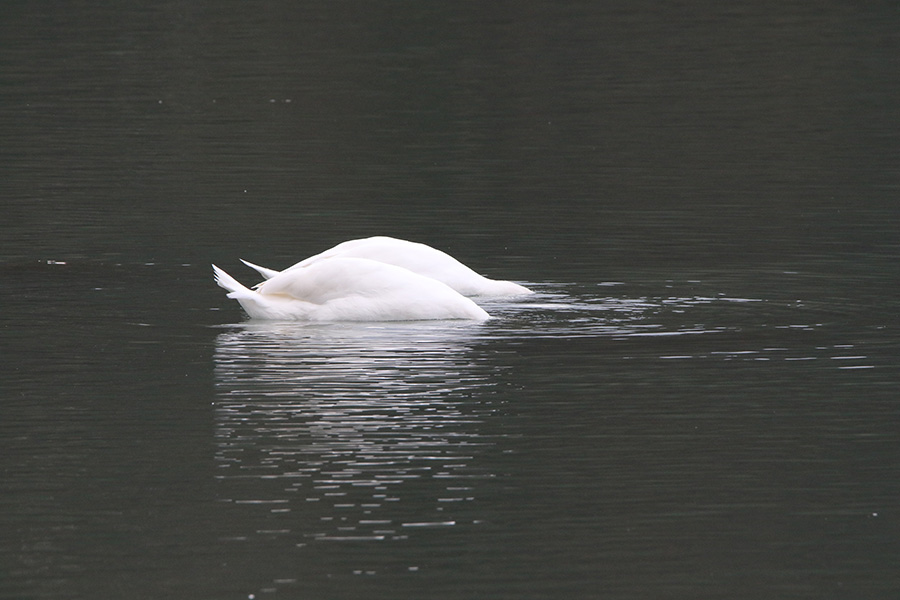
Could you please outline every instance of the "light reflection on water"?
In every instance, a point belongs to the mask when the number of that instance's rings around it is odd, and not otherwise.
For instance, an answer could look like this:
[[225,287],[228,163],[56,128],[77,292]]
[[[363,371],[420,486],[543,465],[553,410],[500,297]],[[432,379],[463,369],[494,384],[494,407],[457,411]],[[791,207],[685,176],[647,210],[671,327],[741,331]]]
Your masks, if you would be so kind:
[[[526,523],[535,549],[563,561],[641,562],[641,545],[685,527],[697,527],[695,535],[714,545],[721,535],[700,533],[717,519],[730,519],[744,510],[766,511],[781,482],[770,483],[770,471],[794,473],[799,451],[794,422],[823,421],[819,428],[845,426],[851,442],[855,431],[840,407],[808,384],[811,380],[846,384],[844,377],[875,373],[885,360],[864,342],[847,339],[827,321],[833,309],[774,296],[755,298],[721,292],[723,281],[692,281],[653,286],[628,284],[541,284],[529,298],[487,301],[485,307],[495,318],[484,323],[447,322],[320,324],[248,322],[227,327],[216,339],[214,405],[218,500],[232,518],[220,541],[247,551],[303,556],[275,567],[267,590],[327,569],[356,573],[418,573],[421,553],[437,553],[449,565],[464,547],[484,569],[466,566],[477,585],[492,586],[494,568],[522,574],[527,568],[492,556],[495,548],[508,546]],[[556,496],[571,483],[572,473],[560,475],[558,465],[591,464],[580,497]],[[592,543],[606,535],[620,535],[626,548],[607,555]],[[581,547],[545,547],[546,540],[579,539]],[[730,487],[743,487],[741,499],[718,506]],[[544,498],[528,510],[517,504],[520,497]],[[633,522],[635,529],[623,533],[616,519]],[[821,471],[833,477],[837,468],[826,461]],[[318,572],[309,565],[314,556],[322,562]],[[508,589],[515,578],[495,582]],[[725,527],[742,527],[740,518]]]
[[[615,282],[603,283],[588,287],[571,284],[542,284],[539,293],[523,301],[488,303],[485,307],[498,319],[485,325],[491,339],[551,338],[555,339],[598,338],[624,341],[645,338],[685,338],[702,337],[702,341],[690,346],[691,352],[686,354],[658,353],[659,359],[696,359],[720,361],[745,360],[803,361],[830,360],[841,370],[874,368],[869,356],[854,349],[854,344],[817,343],[831,338],[824,329],[835,308],[800,300],[787,301],[782,298],[746,297],[709,290],[710,282],[698,281],[667,282],[668,295],[646,295],[629,293],[627,284]],[[689,293],[689,288],[700,288],[700,293]],[[644,349],[659,349],[649,343]],[[787,337],[792,343],[784,345]]]
[[562,338],[585,337],[608,337],[616,339],[646,336],[674,336],[712,333],[734,327],[733,323],[726,327],[700,322],[692,322],[679,316],[696,309],[729,307],[764,302],[760,299],[735,297],[722,293],[713,296],[676,294],[664,296],[631,295],[618,289],[626,284],[613,282],[596,284],[593,288],[580,287],[573,284],[542,285],[538,294],[516,302],[498,301],[485,303],[485,308],[499,320],[486,324],[493,337],[545,337]]
[[[457,520],[447,506],[472,500],[472,480],[492,476],[475,465],[475,456],[493,442],[480,436],[479,424],[492,409],[481,402],[493,384],[493,367],[478,363],[469,349],[478,325],[467,323],[335,324],[319,325],[250,323],[218,336],[215,361],[218,391],[215,403],[219,476],[228,486],[225,501],[264,506],[273,514],[290,512],[296,504],[302,504],[306,516],[314,503],[319,517],[318,523],[303,522],[303,531],[294,531],[297,523],[286,518],[283,531],[295,533],[301,545],[310,539],[347,541],[399,539],[412,527],[456,525]],[[253,485],[264,479],[267,485]]]
[[[479,464],[477,456],[487,448],[502,452],[502,441],[482,433],[482,423],[498,410],[491,397],[505,385],[502,371],[511,365],[491,354],[500,345],[531,340],[602,339],[631,342],[618,350],[620,360],[654,357],[664,362],[699,361],[706,363],[751,362],[803,363],[817,361],[821,368],[848,370],[875,368],[866,354],[850,344],[818,344],[816,314],[799,306],[725,295],[670,295],[662,297],[593,294],[564,285],[542,285],[539,293],[526,299],[489,301],[485,306],[496,318],[484,324],[453,322],[317,324],[248,322],[218,335],[215,354],[217,393],[215,403],[219,479],[235,484],[223,499],[238,504],[271,505],[271,512],[290,512],[292,502],[320,503],[323,523],[309,530],[284,529],[315,540],[380,540],[404,538],[410,525],[457,525],[446,506],[474,499],[473,480],[495,476]],[[674,346],[640,343],[640,339],[703,339]],[[772,341],[797,334],[808,336],[783,345]],[[762,322],[753,328],[753,312],[763,313]],[[264,480],[271,484],[263,487],[245,484]],[[597,285],[600,291],[619,284]]]

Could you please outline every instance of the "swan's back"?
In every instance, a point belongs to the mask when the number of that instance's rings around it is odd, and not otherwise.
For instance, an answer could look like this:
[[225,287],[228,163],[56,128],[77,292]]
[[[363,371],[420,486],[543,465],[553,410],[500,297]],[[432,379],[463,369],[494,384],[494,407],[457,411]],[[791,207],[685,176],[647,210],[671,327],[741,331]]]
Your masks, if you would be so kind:
[[338,257],[363,258],[401,267],[442,282],[466,296],[494,295],[515,295],[532,293],[527,288],[511,282],[491,280],[481,275],[444,252],[424,244],[383,236],[346,241],[321,253],[308,258],[290,267],[286,271],[307,266],[324,259]]

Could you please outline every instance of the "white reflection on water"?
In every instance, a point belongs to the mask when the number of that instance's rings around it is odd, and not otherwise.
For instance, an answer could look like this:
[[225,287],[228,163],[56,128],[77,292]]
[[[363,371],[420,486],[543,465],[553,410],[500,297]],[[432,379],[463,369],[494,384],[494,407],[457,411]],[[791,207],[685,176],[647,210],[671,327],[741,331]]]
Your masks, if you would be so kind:
[[480,325],[456,322],[376,324],[247,324],[218,336],[215,361],[217,388],[215,408],[219,473],[224,501],[253,506],[268,513],[266,529],[255,533],[296,535],[302,547],[303,539],[353,541],[403,538],[412,527],[455,525],[459,519],[450,508],[473,499],[473,481],[491,476],[478,470],[473,457],[490,442],[479,433],[480,425],[492,409],[484,404],[485,392],[492,387],[494,368],[475,360],[469,346]]
[[523,301],[496,301],[486,307],[497,318],[482,324],[455,322],[317,324],[250,323],[233,326],[217,337],[215,415],[221,500],[236,508],[252,511],[252,522],[239,526],[232,537],[287,536],[300,547],[312,541],[358,541],[403,539],[424,527],[449,528],[475,524],[481,519],[476,500],[481,492],[497,455],[503,452],[502,439],[487,433],[489,421],[509,395],[503,384],[523,379],[513,355],[545,339],[604,338],[629,345],[577,346],[567,359],[588,369],[597,364],[597,352],[610,359],[632,360],[636,355],[669,363],[684,361],[768,363],[798,365],[798,361],[817,361],[844,369],[872,368],[864,352],[852,345],[822,344],[821,313],[800,306],[714,293],[622,294],[618,296],[562,288],[543,290]]
[[626,284],[611,282],[596,284],[593,289],[572,284],[544,284],[536,287],[538,293],[515,302],[502,300],[488,301],[483,305],[496,320],[488,322],[485,327],[495,339],[500,336],[552,337],[557,338],[594,337],[624,338],[656,336],[676,336],[712,333],[734,328],[731,322],[722,325],[689,320],[689,314],[703,311],[705,315],[718,310],[752,310],[752,305],[765,302],[759,299],[735,297],[720,293],[714,296],[693,294],[683,295],[671,290],[669,295],[658,296],[634,295],[624,292],[618,295],[609,295],[608,288],[617,288]]

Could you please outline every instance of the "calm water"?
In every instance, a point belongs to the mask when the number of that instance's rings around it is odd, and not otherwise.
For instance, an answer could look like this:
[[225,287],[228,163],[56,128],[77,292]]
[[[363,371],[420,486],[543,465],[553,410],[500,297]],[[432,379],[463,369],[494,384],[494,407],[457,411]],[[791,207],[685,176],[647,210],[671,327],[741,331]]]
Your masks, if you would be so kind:
[[[227,3],[12,3],[0,9],[0,265],[2,364],[0,376],[0,598],[443,598],[896,598],[900,588],[900,407],[900,304],[895,293],[900,272],[900,12],[886,3],[861,10],[844,4],[732,6],[523,2],[510,6],[272,2],[264,7]],[[347,239],[377,233],[432,243],[489,276],[526,282],[539,293],[521,300],[489,302],[487,323],[250,324],[211,279],[211,261],[250,284],[240,256],[277,269]]]

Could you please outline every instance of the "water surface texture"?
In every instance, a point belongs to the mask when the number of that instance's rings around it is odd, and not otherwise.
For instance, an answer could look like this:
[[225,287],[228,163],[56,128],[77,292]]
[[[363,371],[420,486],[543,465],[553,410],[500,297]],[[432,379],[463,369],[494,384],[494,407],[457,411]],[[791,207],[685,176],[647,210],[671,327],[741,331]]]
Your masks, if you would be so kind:
[[[534,2],[477,5],[408,2],[244,3],[12,3],[0,10],[0,341],[0,598],[383,599],[896,598],[900,590],[900,305],[896,292],[900,273],[900,12],[886,2],[856,7],[840,2],[769,4]],[[211,262],[248,284],[256,281],[238,258],[281,269],[348,238],[389,235],[430,243],[490,277],[515,280],[535,289],[534,296],[486,301],[487,323],[251,323],[212,281]]]

